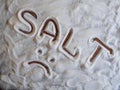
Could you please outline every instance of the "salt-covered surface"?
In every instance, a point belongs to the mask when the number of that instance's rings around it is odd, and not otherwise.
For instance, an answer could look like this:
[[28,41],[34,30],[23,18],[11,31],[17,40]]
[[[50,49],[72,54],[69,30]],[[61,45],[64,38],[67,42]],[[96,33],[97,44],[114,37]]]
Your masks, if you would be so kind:
[[[0,89],[18,89],[22,90],[26,89],[39,90],[120,90],[120,0],[0,0]],[[58,29],[60,31],[56,42],[49,41],[52,37],[39,37],[39,33],[47,18],[52,18],[57,22]],[[97,42],[93,42],[90,40],[94,37],[97,37],[114,51],[114,55],[111,55],[107,49],[103,48],[93,64],[86,63],[96,48],[98,44]],[[77,51],[79,51],[79,55],[74,58],[64,51],[61,46],[64,42],[65,38],[71,29],[73,29],[72,38],[68,46],[68,48],[72,54]],[[26,34],[18,30],[21,28],[28,31],[32,28],[28,22],[21,16],[22,11],[26,10],[31,11],[35,14],[34,15],[27,13],[23,16],[34,25],[33,30],[34,28],[35,32],[30,34]],[[47,31],[55,33],[55,28],[52,22],[47,26]],[[31,62],[36,61],[35,64]]]

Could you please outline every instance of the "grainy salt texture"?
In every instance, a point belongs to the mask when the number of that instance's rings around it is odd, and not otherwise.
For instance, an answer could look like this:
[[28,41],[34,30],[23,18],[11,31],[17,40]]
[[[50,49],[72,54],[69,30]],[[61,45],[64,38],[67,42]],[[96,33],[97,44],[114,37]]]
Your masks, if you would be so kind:
[[[120,90],[120,0],[0,0],[0,89],[16,89],[49,90]],[[42,26],[44,21],[49,17],[53,17],[57,19],[60,30],[59,43],[55,48],[48,45],[49,38],[45,38],[40,42],[40,38],[36,37],[38,32]],[[98,43],[90,42],[91,37],[97,37],[114,50],[114,55],[112,56],[104,49],[101,51],[98,58],[96,58],[94,65],[87,68],[83,67],[86,62],[95,49]],[[74,48],[78,47],[80,51],[80,55],[77,61],[71,58],[63,52],[59,46],[61,44],[70,28],[74,28],[73,29],[74,34],[70,43],[68,47],[70,50],[70,52],[74,52]],[[24,24],[23,22],[25,22],[19,14],[22,10],[31,10],[35,12],[37,16],[37,19],[29,14],[25,14],[25,17],[35,25],[34,29],[36,29],[35,35],[26,35],[18,31],[18,27],[27,30],[31,28],[28,23]],[[47,27],[47,31],[54,32],[55,27],[52,27],[52,23]],[[27,64],[33,61],[42,63],[41,65],[36,63],[32,64]],[[42,64],[46,65],[49,70],[49,74],[46,68]]]

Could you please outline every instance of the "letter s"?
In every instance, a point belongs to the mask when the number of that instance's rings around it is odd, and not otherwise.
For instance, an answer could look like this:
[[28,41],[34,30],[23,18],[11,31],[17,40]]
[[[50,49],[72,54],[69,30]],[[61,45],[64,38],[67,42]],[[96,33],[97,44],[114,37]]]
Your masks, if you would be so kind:
[[14,25],[14,29],[18,32],[26,36],[34,36],[36,32],[36,24],[33,22],[34,21],[29,18],[25,16],[25,14],[29,14],[36,19],[37,19],[37,15],[34,11],[30,10],[20,10],[18,13],[18,19],[24,24],[29,27],[29,30],[22,29],[20,25],[18,23]]

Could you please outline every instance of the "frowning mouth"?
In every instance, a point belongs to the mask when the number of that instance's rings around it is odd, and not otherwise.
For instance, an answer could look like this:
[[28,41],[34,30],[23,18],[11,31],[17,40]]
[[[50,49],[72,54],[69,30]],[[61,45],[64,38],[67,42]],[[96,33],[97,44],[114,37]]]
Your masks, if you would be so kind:
[[45,74],[47,77],[51,77],[52,75],[52,74],[51,70],[49,66],[43,62],[39,61],[30,61],[27,63],[31,65],[32,64],[38,64],[45,70]]

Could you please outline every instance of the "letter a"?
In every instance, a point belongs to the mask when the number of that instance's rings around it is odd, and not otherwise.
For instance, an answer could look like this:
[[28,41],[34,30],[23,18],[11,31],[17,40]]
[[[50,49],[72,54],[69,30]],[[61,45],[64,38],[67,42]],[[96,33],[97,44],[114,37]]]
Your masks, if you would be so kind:
[[[46,36],[49,36],[47,37],[51,38],[50,43],[49,41],[50,46],[57,46],[59,41],[60,35],[59,26],[57,20],[54,18],[50,18],[46,19],[39,30],[37,37],[37,40],[39,43],[44,40],[42,39]],[[53,28],[54,26],[54,30],[52,32],[48,31],[49,28],[48,27],[50,23],[51,21]]]

